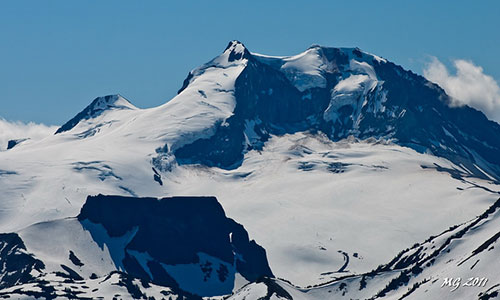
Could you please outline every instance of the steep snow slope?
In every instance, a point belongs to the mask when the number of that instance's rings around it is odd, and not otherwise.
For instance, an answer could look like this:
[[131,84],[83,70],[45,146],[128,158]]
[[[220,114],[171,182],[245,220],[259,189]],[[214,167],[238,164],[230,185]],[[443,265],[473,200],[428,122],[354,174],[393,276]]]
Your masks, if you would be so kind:
[[416,244],[409,249],[403,250],[387,264],[382,265],[370,272],[337,279],[330,283],[312,288],[302,289],[280,280],[267,280],[245,286],[229,298],[233,300],[242,299],[389,299],[490,299],[498,297],[500,289],[500,277],[498,273],[498,247],[497,243],[500,236],[498,229],[500,221],[500,199],[479,216],[465,223],[452,227],[436,236],[432,236],[424,242]]

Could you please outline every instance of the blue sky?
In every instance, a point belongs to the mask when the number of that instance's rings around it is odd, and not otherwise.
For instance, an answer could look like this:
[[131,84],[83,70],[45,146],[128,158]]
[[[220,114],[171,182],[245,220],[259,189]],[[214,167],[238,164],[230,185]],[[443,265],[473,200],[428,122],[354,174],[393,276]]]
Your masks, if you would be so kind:
[[454,59],[471,60],[496,80],[500,82],[500,1],[263,1],[126,1],[0,1],[0,116],[6,119],[60,124],[69,119],[98,96],[119,93],[139,107],[152,107],[165,102],[173,96],[190,70],[219,54],[231,39],[241,40],[251,51],[275,55],[289,55],[299,53],[312,44],[331,46],[357,46],[366,51],[376,54],[421,74],[425,64],[433,55],[450,68]]

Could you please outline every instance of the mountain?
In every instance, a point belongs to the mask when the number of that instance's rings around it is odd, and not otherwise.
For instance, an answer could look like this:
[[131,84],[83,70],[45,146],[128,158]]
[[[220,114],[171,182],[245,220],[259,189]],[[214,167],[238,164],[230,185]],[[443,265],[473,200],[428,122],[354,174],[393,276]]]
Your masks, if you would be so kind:
[[[428,151],[437,156],[444,157],[458,165],[462,165],[474,176],[487,179],[491,176],[498,180],[500,160],[498,155],[500,148],[500,125],[487,119],[482,113],[469,107],[450,107],[451,100],[438,86],[417,75],[376,56],[364,53],[356,49],[313,46],[303,53],[292,57],[273,57],[258,55],[251,55],[241,43],[233,42],[227,47],[229,60],[247,65],[235,82],[234,92],[236,103],[232,116],[224,121],[224,126],[218,125],[215,134],[209,139],[201,139],[174,152],[180,163],[198,163],[225,168],[240,166],[245,150],[255,148],[259,149],[269,136],[311,130],[323,132],[332,140],[336,141],[351,135],[364,139],[371,137],[393,139],[397,144],[410,147],[420,152]],[[185,86],[200,76],[200,70],[195,70],[186,78]],[[231,143],[220,143],[227,140]]]
[[74,117],[59,128],[57,130],[55,134],[61,133],[70,130],[80,123],[90,119],[94,119],[103,113],[109,110],[138,109],[129,102],[129,101],[119,95],[107,95],[109,96],[100,97],[96,98],[92,103]]
[[[331,296],[363,299],[385,298],[417,297],[436,294],[442,299],[454,299],[459,295],[476,298],[494,295],[500,277],[493,271],[495,250],[484,251],[482,244],[495,245],[500,168],[500,125],[487,119],[481,112],[469,107],[452,107],[450,99],[439,86],[382,58],[357,49],[313,46],[297,56],[276,57],[252,53],[241,42],[231,41],[221,55],[188,73],[176,97],[157,107],[141,110],[119,95],[99,97],[47,138],[18,144],[0,154],[0,232],[4,232],[2,260],[8,262],[0,271],[0,295],[51,297],[59,293],[76,298],[111,297],[116,293],[125,298],[165,297],[194,299],[229,296],[235,299],[251,298],[324,299]],[[458,289],[452,293],[438,287],[445,277],[467,276],[475,258],[483,257],[469,276],[489,277],[486,286]],[[451,259],[458,262],[474,256],[459,266],[445,262]],[[15,267],[19,260],[21,272],[12,273]]]

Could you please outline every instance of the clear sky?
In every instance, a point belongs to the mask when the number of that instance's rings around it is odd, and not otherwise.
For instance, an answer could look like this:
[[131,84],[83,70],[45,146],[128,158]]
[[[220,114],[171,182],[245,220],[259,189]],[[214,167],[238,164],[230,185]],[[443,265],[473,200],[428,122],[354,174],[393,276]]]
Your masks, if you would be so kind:
[[485,73],[500,82],[500,1],[361,1],[177,1],[47,1],[2,0],[0,4],[0,116],[6,119],[60,124],[68,120],[98,96],[119,93],[139,107],[151,107],[164,103],[173,97],[190,70],[219,54],[231,39],[240,40],[253,52],[275,55],[297,54],[313,44],[348,47],[355,46],[388,59],[421,74],[424,65],[433,55],[447,65],[454,59],[467,59],[482,67]]

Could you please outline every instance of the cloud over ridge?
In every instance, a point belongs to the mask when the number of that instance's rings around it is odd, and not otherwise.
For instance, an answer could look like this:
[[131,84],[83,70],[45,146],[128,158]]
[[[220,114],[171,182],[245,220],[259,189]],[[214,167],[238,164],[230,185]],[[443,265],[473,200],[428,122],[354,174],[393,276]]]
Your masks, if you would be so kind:
[[31,122],[25,123],[18,121],[8,121],[0,117],[0,151],[6,150],[8,141],[15,139],[22,139],[39,140],[50,135],[54,133],[58,126],[50,126],[43,124],[39,124]]
[[456,74],[451,74],[444,64],[435,57],[432,57],[430,62],[428,63],[423,71],[426,78],[442,87],[448,95],[452,97],[452,106],[459,106],[468,105],[483,112],[489,119],[500,123],[500,87],[494,78],[484,73],[483,68],[468,60],[458,59],[453,61],[453,65],[456,70]]

